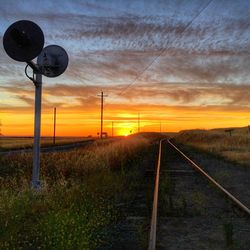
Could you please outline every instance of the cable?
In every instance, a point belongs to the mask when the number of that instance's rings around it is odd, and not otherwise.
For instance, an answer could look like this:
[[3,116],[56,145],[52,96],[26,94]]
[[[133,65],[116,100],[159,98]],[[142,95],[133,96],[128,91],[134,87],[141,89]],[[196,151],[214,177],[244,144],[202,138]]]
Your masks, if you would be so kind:
[[[167,49],[168,48],[162,48],[164,49],[160,50],[160,53],[139,73],[132,83],[131,83],[122,90],[118,95],[118,96],[123,94],[129,88],[136,83],[145,72],[152,66],[154,62],[156,62],[159,58]],[[204,10],[211,4],[213,0],[211,0],[200,10],[202,11],[198,12],[196,16],[186,25],[181,33],[182,33],[192,24],[195,19],[199,17]]]
[[[122,90],[118,94],[117,96],[119,96],[126,92],[128,88],[129,88],[136,83],[145,72],[152,66],[154,62],[156,62],[161,55],[168,49],[166,48],[164,48],[160,50],[158,55],[140,72],[134,80],[133,82],[132,82]],[[197,14],[197,15],[193,17],[189,23],[184,27],[182,33],[193,23],[195,19],[199,17],[204,10],[211,4],[213,0],[210,0]],[[106,108],[108,105],[110,104],[106,104]],[[175,41],[174,39],[173,43]]]
[[34,76],[34,72],[33,74],[33,78],[28,75],[27,73],[27,69],[29,65],[27,64],[25,68],[25,73],[26,77],[30,79],[33,83],[35,83]]

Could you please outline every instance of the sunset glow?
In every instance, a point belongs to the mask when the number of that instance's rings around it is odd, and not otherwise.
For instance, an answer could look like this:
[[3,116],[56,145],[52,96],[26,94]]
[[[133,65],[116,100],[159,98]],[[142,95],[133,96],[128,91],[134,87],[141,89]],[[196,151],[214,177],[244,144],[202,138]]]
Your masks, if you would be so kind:
[[[69,55],[69,66],[66,72],[56,79],[43,77],[42,136],[51,136],[53,132],[53,108],[57,106],[57,136],[96,136],[100,129],[100,99],[98,95],[102,91],[108,96],[104,98],[104,131],[111,135],[113,121],[113,135],[125,136],[133,133],[150,131],[165,132],[178,131],[186,129],[207,129],[219,127],[238,127],[250,124],[250,31],[249,27],[250,9],[250,2],[246,0],[234,1],[214,1],[196,18],[197,14],[208,1],[94,1],[60,1],[60,5],[54,1],[40,1],[30,0],[24,1],[2,0],[0,11],[0,30],[1,38],[10,24],[20,19],[29,19],[37,23],[44,31],[47,44],[58,44],[66,49]],[[0,53],[0,108],[1,134],[8,136],[33,135],[34,85],[24,74],[25,63],[17,62],[7,57],[1,42]]]

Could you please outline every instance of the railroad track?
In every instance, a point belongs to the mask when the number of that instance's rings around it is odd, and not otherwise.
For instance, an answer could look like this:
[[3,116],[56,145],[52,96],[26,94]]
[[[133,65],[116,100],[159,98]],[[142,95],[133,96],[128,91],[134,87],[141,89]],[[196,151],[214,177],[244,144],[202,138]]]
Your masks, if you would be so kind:
[[249,208],[240,201],[220,184],[215,180],[168,139],[161,139],[159,146],[157,168],[155,172],[155,177],[154,192],[148,249],[150,250],[157,249],[226,249],[230,248],[235,249],[247,249],[250,243],[248,239],[250,231],[249,221],[250,213]]

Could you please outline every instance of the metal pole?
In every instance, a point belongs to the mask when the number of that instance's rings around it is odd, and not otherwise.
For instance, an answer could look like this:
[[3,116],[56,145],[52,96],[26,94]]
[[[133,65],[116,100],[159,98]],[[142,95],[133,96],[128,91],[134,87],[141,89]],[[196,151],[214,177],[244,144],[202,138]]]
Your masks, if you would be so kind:
[[56,137],[55,139],[56,127],[56,107],[54,107],[54,128],[53,141],[54,146],[55,145],[55,141]]
[[140,113],[138,113],[138,134],[140,131]]
[[103,130],[103,92],[101,92],[101,130],[100,137],[102,140]]
[[103,101],[104,95],[105,97],[108,96],[103,94],[103,90],[101,93],[102,94],[97,96],[101,96],[101,128],[100,137],[102,140],[103,132]]
[[42,86],[42,74],[36,73],[35,76],[35,107],[34,128],[34,134],[33,155],[33,165],[32,178],[31,187],[35,189],[39,189],[40,187],[39,173],[40,167],[40,136],[41,116],[41,106]]
[[114,136],[114,132],[113,134],[114,130],[114,122],[112,120],[112,137]]

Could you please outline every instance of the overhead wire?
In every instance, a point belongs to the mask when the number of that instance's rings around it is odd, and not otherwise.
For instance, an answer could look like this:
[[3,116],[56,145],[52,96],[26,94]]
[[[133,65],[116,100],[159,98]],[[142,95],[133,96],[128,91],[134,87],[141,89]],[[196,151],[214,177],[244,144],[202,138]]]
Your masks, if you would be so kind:
[[[135,84],[146,71],[162,56],[167,49],[168,48],[164,48],[160,50],[158,55],[140,72],[133,81],[118,93],[117,96],[120,96],[124,94],[131,86]],[[187,29],[194,21],[195,20],[204,12],[213,1],[214,0],[210,0],[209,2],[204,5],[201,9],[187,24],[183,29],[181,32],[183,34]],[[107,103],[105,106],[107,107],[111,103]],[[173,43],[175,41],[174,39]]]
[[[141,71],[132,82],[121,91],[118,95],[118,96],[121,95],[127,91],[127,89],[128,89],[137,82],[144,73],[160,58],[164,53],[167,49],[168,48],[165,48],[161,49],[159,54]],[[185,31],[194,21],[196,19],[204,12],[213,1],[214,0],[210,0],[207,4],[205,4],[197,14],[192,19],[183,29],[181,33],[184,33]],[[175,41],[174,39],[173,43]]]

